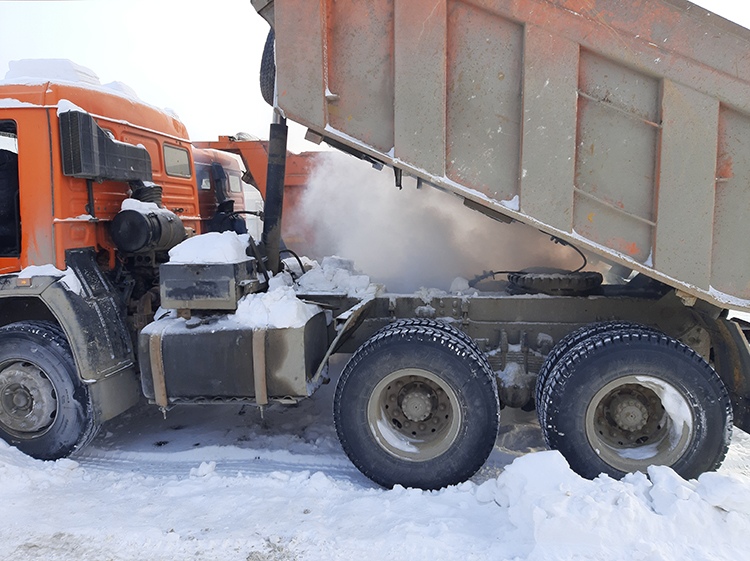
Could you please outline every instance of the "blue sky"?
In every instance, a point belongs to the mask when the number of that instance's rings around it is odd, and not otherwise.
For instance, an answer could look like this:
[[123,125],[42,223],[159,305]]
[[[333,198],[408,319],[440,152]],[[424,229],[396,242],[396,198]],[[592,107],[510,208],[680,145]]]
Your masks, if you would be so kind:
[[[193,140],[211,140],[223,134],[246,132],[266,138],[272,111],[261,99],[258,84],[259,63],[268,26],[254,11],[249,0],[150,0],[0,1],[0,78],[5,75],[9,61],[27,58],[66,58],[93,70],[103,82],[121,81],[133,88],[139,97],[151,104],[175,110],[186,124]],[[697,4],[750,28],[750,3],[745,0],[698,0]],[[297,150],[309,150],[314,146],[302,140],[302,131],[299,127],[290,133],[291,148]]]

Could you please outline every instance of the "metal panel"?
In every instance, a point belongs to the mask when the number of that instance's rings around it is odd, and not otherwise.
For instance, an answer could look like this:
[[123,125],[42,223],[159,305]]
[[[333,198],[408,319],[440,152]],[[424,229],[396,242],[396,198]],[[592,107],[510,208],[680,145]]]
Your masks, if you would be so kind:
[[479,9],[467,3],[454,1],[449,3],[448,16],[448,41],[447,144],[447,175],[451,180],[481,192],[498,201],[510,201],[517,193],[520,164],[520,137],[523,39],[523,28],[518,24]]
[[397,2],[395,8],[395,36],[399,38],[395,45],[395,125],[395,157],[408,162],[435,175],[445,176],[446,86],[446,66],[441,62],[445,60],[447,47],[446,28],[446,0],[441,0],[433,6],[418,2]]
[[736,297],[750,299],[750,262],[745,253],[745,246],[750,237],[750,161],[750,116],[722,106],[719,118],[719,141],[718,170],[715,191],[715,205],[713,243],[712,278],[711,283],[714,289]]
[[654,215],[655,172],[659,126],[659,81],[597,55],[584,51],[580,59],[578,135],[576,161],[576,188],[574,222],[575,231],[598,244],[615,250],[644,263],[652,253],[652,234]]
[[291,0],[287,2],[276,2],[275,7],[275,33],[276,41],[275,56],[278,69],[276,87],[280,105],[300,123],[311,125],[326,122],[324,93],[328,84],[324,82],[326,62],[324,55],[324,39],[325,21],[322,3],[305,0]]
[[577,91],[579,49],[578,45],[536,26],[527,26],[525,38],[525,63],[523,79],[523,107],[524,115],[522,143],[522,159],[520,208],[524,213],[561,230],[570,231],[572,224],[576,143]]
[[328,41],[326,46],[328,82],[328,106],[329,122],[332,127],[383,152],[388,152],[393,148],[394,106],[393,95],[394,87],[392,46],[393,42],[393,0],[349,0],[345,2],[332,2],[328,4]]
[[709,283],[712,246],[712,232],[717,134],[719,106],[718,101],[693,90],[666,80],[663,84],[663,125],[661,147],[658,202],[658,220],[654,266],[665,273],[701,288],[708,289]]
[[[636,4],[614,0],[419,0],[333,1],[275,0],[281,106],[289,115],[317,132],[465,198],[471,204],[516,219],[714,304],[750,310],[750,270],[737,255],[738,243],[750,234],[743,221],[749,202],[750,166],[740,146],[750,144],[750,32],[683,0],[644,0]],[[718,167],[731,160],[732,173],[715,186],[707,180],[716,170],[716,137],[723,143]],[[718,103],[724,106],[722,132],[712,130],[711,115]],[[715,197],[714,227],[709,228],[710,198]],[[576,138],[574,157],[568,136]],[[571,110],[571,100],[578,96],[577,108]],[[568,162],[576,163],[573,178]],[[330,115],[317,109],[328,106]]]

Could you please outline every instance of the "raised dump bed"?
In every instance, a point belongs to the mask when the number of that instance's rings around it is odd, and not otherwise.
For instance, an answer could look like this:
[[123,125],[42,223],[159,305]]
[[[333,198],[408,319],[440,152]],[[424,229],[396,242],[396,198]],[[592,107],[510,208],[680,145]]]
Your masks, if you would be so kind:
[[467,204],[488,214],[522,221],[567,241],[720,307],[750,310],[750,260],[743,257],[745,240],[750,239],[750,156],[750,32],[684,0],[649,0],[635,4],[618,0],[371,0],[355,2],[292,0],[252,0],[255,6],[275,27],[278,105],[286,117],[306,125],[314,134],[336,142],[463,197]]

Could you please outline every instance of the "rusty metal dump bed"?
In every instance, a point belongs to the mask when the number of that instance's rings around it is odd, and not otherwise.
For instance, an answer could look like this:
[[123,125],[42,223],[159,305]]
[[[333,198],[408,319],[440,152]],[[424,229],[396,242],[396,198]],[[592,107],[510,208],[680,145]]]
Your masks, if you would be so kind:
[[332,0],[252,0],[261,13],[272,16],[275,29],[278,104],[286,116],[326,138],[333,139],[465,198],[468,202],[529,224],[719,306],[750,310],[750,261],[743,252],[750,237],[750,60],[750,32],[684,0],[355,0],[344,2]]

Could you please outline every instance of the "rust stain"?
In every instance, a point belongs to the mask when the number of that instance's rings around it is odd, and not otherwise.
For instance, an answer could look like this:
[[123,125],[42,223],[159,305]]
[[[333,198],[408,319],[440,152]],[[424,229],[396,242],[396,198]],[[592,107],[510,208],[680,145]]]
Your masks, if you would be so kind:
[[595,214],[594,212],[590,212],[587,217],[587,218],[589,222],[593,223],[593,221]]
[[733,168],[733,160],[731,156],[725,156],[720,158],[717,167],[717,178],[722,179],[729,179],[734,177]]
[[641,251],[636,242],[630,242],[622,238],[616,238],[610,241],[609,246],[616,250],[626,254],[632,257],[635,257],[641,254]]

